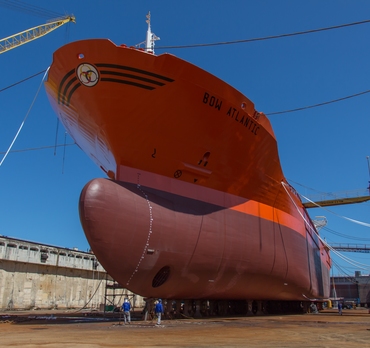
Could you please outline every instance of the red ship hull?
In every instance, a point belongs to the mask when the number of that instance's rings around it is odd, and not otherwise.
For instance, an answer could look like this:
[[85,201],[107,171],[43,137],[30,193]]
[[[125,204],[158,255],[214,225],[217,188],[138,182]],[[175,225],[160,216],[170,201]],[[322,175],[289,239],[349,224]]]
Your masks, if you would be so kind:
[[168,54],[157,56],[130,48],[117,46],[108,40],[87,40],[69,44],[55,52],[46,87],[53,108],[75,141],[107,174],[110,179],[96,179],[86,185],[80,198],[80,217],[88,241],[104,268],[118,281],[130,290],[143,296],[182,299],[232,299],[297,300],[329,297],[330,257],[295,191],[287,184],[280,166],[275,136],[265,115],[256,111],[252,102],[229,85],[197,67]]

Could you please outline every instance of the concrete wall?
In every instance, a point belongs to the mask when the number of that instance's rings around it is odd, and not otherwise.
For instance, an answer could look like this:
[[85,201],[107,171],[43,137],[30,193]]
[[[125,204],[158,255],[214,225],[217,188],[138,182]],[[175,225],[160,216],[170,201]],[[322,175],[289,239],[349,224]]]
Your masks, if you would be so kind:
[[126,295],[135,300],[135,307],[143,306],[143,299],[139,296],[135,296],[125,289],[119,288],[114,289],[110,287],[114,282],[100,265],[93,254],[71,249],[62,248],[13,239],[5,237],[0,237],[0,309],[7,310],[41,308],[39,309],[54,308],[79,308],[83,307],[101,309],[103,304],[110,305],[120,305]]
[[331,294],[333,294],[333,282],[335,285],[336,296],[345,300],[357,301],[359,299],[361,306],[365,306],[370,307],[370,275],[362,275],[357,271],[354,277],[345,276],[347,277],[337,277],[331,278]]

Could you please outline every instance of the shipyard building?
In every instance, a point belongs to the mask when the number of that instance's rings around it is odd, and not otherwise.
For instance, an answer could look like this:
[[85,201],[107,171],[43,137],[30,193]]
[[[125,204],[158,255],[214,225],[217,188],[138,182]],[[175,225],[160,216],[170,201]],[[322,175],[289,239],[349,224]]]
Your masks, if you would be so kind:
[[361,275],[361,271],[356,271],[354,276],[338,276],[332,277],[331,287],[331,291],[332,297],[337,298],[341,298],[344,303],[354,303],[358,306],[370,308],[370,275]]
[[115,282],[101,266],[93,253],[80,251],[74,248],[70,249],[47,245],[0,236],[0,310],[43,309],[49,309],[86,308],[100,310],[112,310],[116,307],[121,305],[125,297],[129,298],[134,308],[144,306],[143,298],[132,293]]

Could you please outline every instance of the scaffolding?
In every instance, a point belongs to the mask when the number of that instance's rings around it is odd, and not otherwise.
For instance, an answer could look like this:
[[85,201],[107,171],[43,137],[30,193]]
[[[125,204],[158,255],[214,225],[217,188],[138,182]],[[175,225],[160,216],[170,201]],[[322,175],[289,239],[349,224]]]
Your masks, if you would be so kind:
[[115,313],[119,314],[121,310],[121,306],[125,298],[128,298],[131,304],[132,309],[134,310],[136,303],[136,298],[135,294],[129,293],[127,289],[125,288],[111,277],[107,272],[106,275],[105,287],[104,300],[104,316],[106,316],[106,313]]

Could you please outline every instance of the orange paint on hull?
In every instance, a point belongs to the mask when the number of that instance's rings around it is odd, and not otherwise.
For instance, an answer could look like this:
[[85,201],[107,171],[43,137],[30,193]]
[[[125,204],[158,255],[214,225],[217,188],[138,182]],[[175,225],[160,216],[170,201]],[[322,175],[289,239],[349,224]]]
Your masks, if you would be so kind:
[[[86,186],[81,195],[80,214],[85,233],[92,248],[103,265],[112,276],[133,291],[146,296],[170,298],[233,298],[302,300],[306,297],[327,297],[329,293],[329,279],[330,259],[295,191],[287,184],[280,166],[275,136],[266,115],[256,111],[251,101],[229,85],[201,69],[169,54],[157,56],[138,50],[114,45],[110,40],[86,40],[69,44],[56,51],[45,85],[51,104],[69,133],[84,152],[92,158],[113,181],[94,181]],[[125,247],[130,249],[129,255],[121,256]],[[175,237],[181,244],[167,242]],[[166,280],[158,286],[158,278]]]

